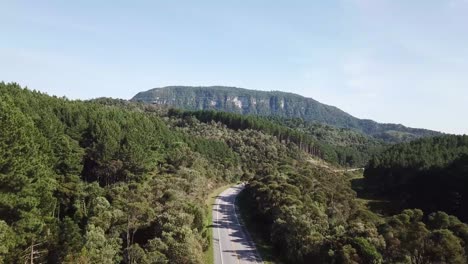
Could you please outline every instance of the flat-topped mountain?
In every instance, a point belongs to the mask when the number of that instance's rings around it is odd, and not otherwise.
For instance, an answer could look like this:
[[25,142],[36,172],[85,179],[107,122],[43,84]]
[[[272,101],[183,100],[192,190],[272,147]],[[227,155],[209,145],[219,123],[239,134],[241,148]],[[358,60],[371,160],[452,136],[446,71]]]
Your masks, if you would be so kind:
[[300,118],[306,121],[321,123],[343,128],[350,128],[389,142],[395,142],[406,141],[421,137],[438,135],[441,133],[424,129],[409,128],[399,124],[383,124],[370,120],[357,118],[333,106],[323,104],[313,99],[296,94],[277,91],[262,91],[231,87],[218,86],[202,87],[178,86],[170,86],[158,88],[139,93],[130,100],[167,106],[189,110],[214,110],[265,116],[277,116],[287,118]]

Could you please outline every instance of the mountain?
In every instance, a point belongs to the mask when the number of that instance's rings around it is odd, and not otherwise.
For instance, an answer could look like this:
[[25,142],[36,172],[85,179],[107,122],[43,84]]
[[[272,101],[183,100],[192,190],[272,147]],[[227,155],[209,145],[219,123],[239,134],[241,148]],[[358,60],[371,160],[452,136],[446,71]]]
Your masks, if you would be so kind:
[[[264,244],[275,251],[265,256],[265,262],[275,255],[282,263],[408,263],[409,259],[422,263],[468,263],[468,225],[448,213],[467,216],[467,157],[468,137],[428,138],[396,145],[374,158],[363,180],[354,172],[346,172],[314,162],[301,149],[311,149],[324,147],[313,144],[315,139],[342,147],[370,145],[364,137],[335,129],[328,133],[329,126],[312,127],[297,121],[286,126],[284,120],[216,111],[161,110],[166,107],[103,98],[89,101],[76,101],[54,97],[24,89],[16,83],[0,83],[0,263],[157,263],[192,264],[213,263],[213,227],[228,228],[232,219],[220,222],[212,221],[211,209],[220,207],[212,199],[225,186],[241,181],[246,182],[245,188],[238,197],[240,217]],[[359,180],[383,187],[403,186],[396,205],[406,201],[430,212],[441,209],[447,211],[425,214],[419,209],[410,209],[395,213],[375,214],[371,204],[380,201],[395,203],[394,199],[365,200],[357,198],[350,180]],[[381,170],[386,174],[372,175],[372,169]],[[406,174],[416,169],[416,178]]]
[[441,133],[424,129],[409,128],[399,124],[383,124],[370,120],[357,118],[333,106],[323,104],[311,98],[304,97],[296,94],[277,91],[261,91],[232,87],[217,86],[203,87],[176,86],[157,88],[138,93],[130,100],[190,110],[215,110],[245,114],[267,116],[276,116],[286,118],[300,118],[306,121],[331,125],[336,127],[353,129],[387,142],[403,142],[423,137],[440,135]]

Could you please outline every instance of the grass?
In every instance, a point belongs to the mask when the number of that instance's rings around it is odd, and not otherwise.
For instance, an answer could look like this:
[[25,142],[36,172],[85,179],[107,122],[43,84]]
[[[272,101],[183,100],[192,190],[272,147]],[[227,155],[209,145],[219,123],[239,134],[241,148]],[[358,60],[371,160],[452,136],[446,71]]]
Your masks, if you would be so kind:
[[260,231],[263,228],[257,224],[254,220],[252,214],[253,210],[252,203],[247,196],[246,192],[242,191],[237,197],[236,201],[239,211],[241,219],[245,227],[249,233],[264,263],[271,264],[279,264],[283,263],[279,260],[279,256],[276,256],[272,247],[264,237],[264,234]]
[[398,206],[398,201],[392,201],[387,199],[383,199],[378,195],[367,190],[364,183],[364,178],[362,170],[357,172],[353,172],[353,174],[350,174],[351,187],[357,194],[357,200],[371,211],[376,214],[382,217],[385,216],[397,214],[401,211]]
[[218,188],[214,190],[209,194],[208,198],[205,203],[208,209],[206,213],[205,229],[207,230],[207,233],[209,241],[209,245],[207,250],[205,251],[204,256],[205,263],[209,264],[214,262],[213,240],[212,216],[212,208],[216,199],[216,198],[221,192],[234,185],[232,184],[228,184],[230,185],[225,185]]

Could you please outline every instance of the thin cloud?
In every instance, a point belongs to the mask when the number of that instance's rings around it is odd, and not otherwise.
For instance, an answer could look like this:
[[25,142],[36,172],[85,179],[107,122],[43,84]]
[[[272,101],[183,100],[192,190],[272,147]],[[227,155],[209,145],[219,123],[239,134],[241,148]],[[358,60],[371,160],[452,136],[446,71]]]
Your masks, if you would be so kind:
[[343,5],[347,6],[351,5],[352,6],[359,7],[360,9],[372,11],[373,10],[384,9],[382,8],[388,7],[389,3],[388,0],[341,0]]
[[453,0],[449,1],[449,7],[453,8],[468,7],[468,0]]

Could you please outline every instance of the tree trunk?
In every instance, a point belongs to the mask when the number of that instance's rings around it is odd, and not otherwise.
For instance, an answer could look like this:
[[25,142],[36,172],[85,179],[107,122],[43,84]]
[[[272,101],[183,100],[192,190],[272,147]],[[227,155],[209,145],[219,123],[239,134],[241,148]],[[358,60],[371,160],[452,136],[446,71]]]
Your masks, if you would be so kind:
[[30,264],[34,264],[34,240],[32,240],[31,243],[30,259]]

